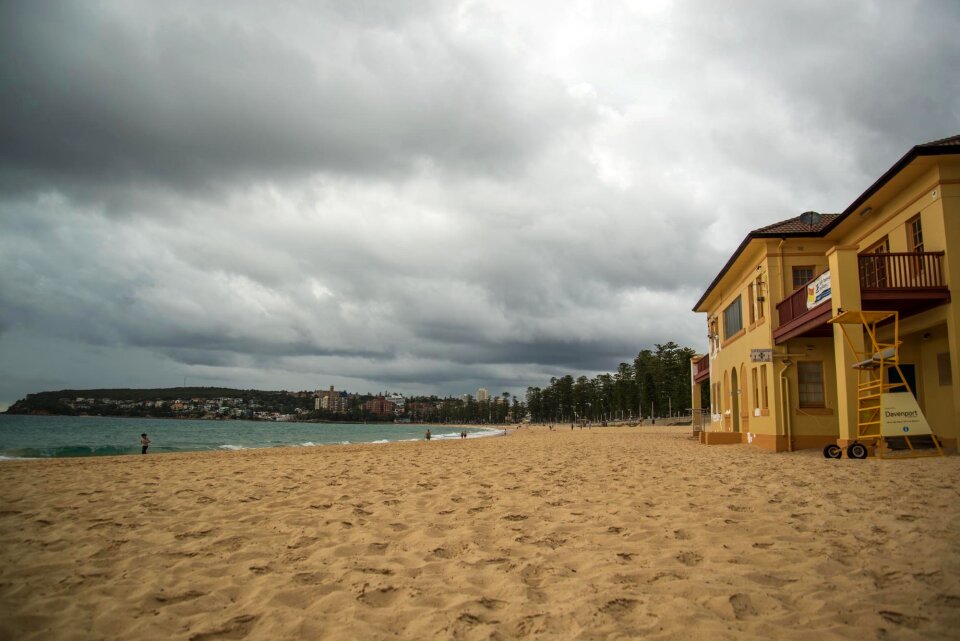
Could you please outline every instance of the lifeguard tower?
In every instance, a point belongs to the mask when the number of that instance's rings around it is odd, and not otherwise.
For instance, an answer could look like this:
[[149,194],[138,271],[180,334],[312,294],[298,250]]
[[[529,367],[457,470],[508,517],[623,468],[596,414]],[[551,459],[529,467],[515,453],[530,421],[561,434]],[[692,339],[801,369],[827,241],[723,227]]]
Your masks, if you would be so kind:
[[[858,371],[857,440],[846,447],[848,457],[855,459],[866,459],[871,445],[877,458],[901,458],[927,456],[945,456],[940,443],[927,422],[899,365],[899,314],[894,311],[842,311],[828,323],[840,325],[847,345],[858,360],[853,366]],[[864,351],[858,350],[848,333],[858,327],[864,334]],[[878,326],[892,323],[892,342],[879,341]],[[837,444],[830,444],[823,449],[826,458],[840,458],[843,452]]]

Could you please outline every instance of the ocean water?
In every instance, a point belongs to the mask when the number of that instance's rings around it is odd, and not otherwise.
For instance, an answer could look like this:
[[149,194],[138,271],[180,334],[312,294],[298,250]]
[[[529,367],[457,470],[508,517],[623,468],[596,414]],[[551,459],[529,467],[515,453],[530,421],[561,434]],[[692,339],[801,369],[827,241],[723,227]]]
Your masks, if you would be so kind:
[[[217,421],[95,417],[27,416],[0,414],[0,461],[30,458],[71,457],[140,454],[140,433],[147,433],[152,442],[148,453],[217,450],[231,450],[274,447],[333,445],[355,443],[383,443],[421,439],[429,426],[435,439],[457,439],[462,428],[403,424],[344,424],[247,421]],[[502,430],[463,426],[470,438],[500,434]]]

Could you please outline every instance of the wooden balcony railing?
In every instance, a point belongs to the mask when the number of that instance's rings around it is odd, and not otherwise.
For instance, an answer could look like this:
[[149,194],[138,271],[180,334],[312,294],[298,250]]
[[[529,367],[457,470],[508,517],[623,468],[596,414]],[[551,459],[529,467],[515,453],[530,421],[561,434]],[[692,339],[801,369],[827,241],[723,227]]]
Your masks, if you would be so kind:
[[918,252],[880,253],[863,254],[858,256],[861,292],[874,291],[940,289],[946,287],[942,271],[942,262],[945,252]]
[[[779,326],[781,327],[808,312],[807,301],[807,283],[795,291],[789,296],[777,304]],[[825,301],[820,304],[829,304],[829,301]],[[816,280],[817,277],[810,281]]]
[[709,361],[709,355],[705,355],[696,362],[696,371],[694,376],[694,380],[697,384],[709,378],[709,370],[710,366]]
[[[950,297],[943,275],[942,265],[945,252],[929,252],[874,253],[858,255],[858,262],[862,309],[898,310],[901,319],[949,301]],[[793,337],[804,335],[809,336],[829,335],[825,324],[831,314],[830,301],[825,301],[810,310],[807,306],[807,288],[814,281],[810,281],[777,304],[778,324],[773,333],[778,344]]]

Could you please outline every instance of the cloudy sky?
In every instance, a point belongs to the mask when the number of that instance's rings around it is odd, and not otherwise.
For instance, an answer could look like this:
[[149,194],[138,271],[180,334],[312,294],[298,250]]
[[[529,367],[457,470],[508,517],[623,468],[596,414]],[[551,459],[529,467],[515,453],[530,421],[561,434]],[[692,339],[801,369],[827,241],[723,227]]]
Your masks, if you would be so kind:
[[28,392],[66,388],[214,385],[287,389],[339,388],[410,393],[517,392],[557,375],[610,371],[643,348],[671,340],[698,348],[706,341],[703,320],[689,309],[748,230],[809,210],[840,211],[914,144],[960,133],[960,5],[955,2],[677,2],[640,0],[572,2],[350,0],[341,2],[23,2],[0,3],[0,409]]

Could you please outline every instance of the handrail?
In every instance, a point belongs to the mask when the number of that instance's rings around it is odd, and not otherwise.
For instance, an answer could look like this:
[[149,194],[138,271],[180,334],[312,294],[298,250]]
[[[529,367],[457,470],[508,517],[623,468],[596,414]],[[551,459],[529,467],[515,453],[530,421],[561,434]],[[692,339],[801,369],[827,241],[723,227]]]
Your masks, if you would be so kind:
[[858,256],[859,273],[861,289],[869,291],[942,288],[946,286],[943,276],[942,263],[945,251],[936,252],[895,252],[862,254]]
[[703,372],[709,370],[709,355],[705,355],[696,362],[697,370],[697,375]]
[[821,276],[818,275],[806,283],[776,305],[778,313],[778,317],[779,327],[807,312],[807,287]]

